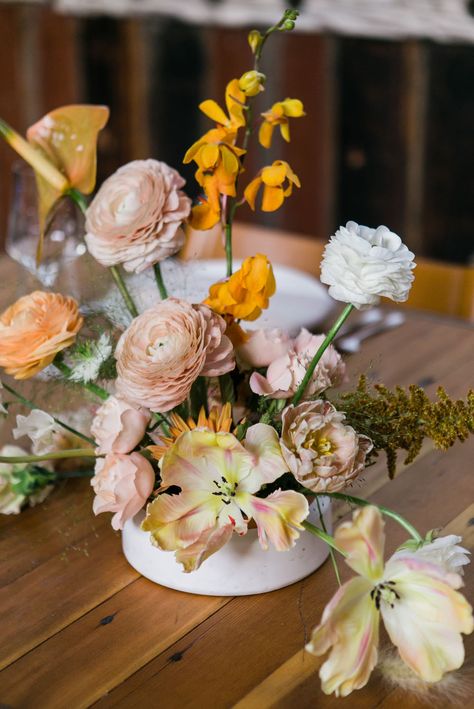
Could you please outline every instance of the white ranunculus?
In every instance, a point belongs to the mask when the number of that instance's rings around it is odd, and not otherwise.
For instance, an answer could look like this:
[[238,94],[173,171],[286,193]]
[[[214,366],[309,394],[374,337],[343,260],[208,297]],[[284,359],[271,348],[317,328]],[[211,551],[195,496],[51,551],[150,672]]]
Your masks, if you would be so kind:
[[[13,488],[15,473],[25,468],[27,464],[21,463],[14,464],[10,463],[0,463],[0,514],[19,514],[22,506],[26,500],[26,496],[17,492]],[[16,456],[25,455],[26,451],[17,446],[9,445],[5,445],[0,450],[0,455],[5,456]]]
[[456,573],[463,573],[462,566],[469,564],[470,562],[469,556],[470,552],[464,548],[457,545],[462,541],[462,537],[455,535],[447,535],[449,536],[439,537],[432,542],[424,545],[418,549],[414,553],[426,560],[431,561],[443,567],[447,572]]
[[398,235],[383,226],[374,229],[349,221],[345,227],[341,226],[331,238],[325,249],[321,266],[321,281],[329,286],[329,293],[334,299],[351,304],[360,309],[378,304],[381,297],[386,297],[398,302],[406,301],[414,278],[412,271],[415,267],[414,256],[403,243]]
[[45,412],[39,409],[34,409],[27,416],[17,415],[16,420],[17,426],[12,432],[15,440],[24,436],[28,436],[34,445],[35,453],[40,455],[50,450],[54,435],[57,431],[57,426],[52,416]]

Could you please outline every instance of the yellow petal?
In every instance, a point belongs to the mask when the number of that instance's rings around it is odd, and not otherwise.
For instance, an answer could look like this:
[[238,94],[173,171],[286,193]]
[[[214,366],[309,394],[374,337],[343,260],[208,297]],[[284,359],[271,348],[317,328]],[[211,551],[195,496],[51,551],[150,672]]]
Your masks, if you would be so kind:
[[220,212],[213,211],[207,202],[197,205],[192,208],[191,214],[189,220],[189,225],[196,230],[207,230],[212,228],[220,220]]
[[284,195],[282,187],[272,187],[266,185],[263,192],[262,211],[269,212],[277,210],[282,204],[284,200]]
[[261,145],[265,148],[270,148],[272,140],[273,130],[274,132],[274,126],[268,122],[269,121],[264,120],[260,127],[259,132],[259,141]]
[[203,146],[199,153],[197,161],[206,170],[214,167],[218,160],[220,155],[218,146],[213,144],[208,144]]
[[261,177],[257,175],[247,186],[244,191],[244,197],[247,202],[253,211],[255,210],[255,202],[258,192],[259,188],[262,183]]
[[225,126],[229,121],[229,120],[222,108],[213,100],[206,100],[199,104],[199,109],[209,118],[215,122]]
[[290,142],[290,133],[289,122],[285,121],[280,124],[280,132],[283,138],[286,142]]
[[291,117],[300,117],[304,116],[303,103],[298,99],[292,99],[288,98],[281,102],[285,115]]
[[372,581],[377,581],[381,579],[383,572],[383,555],[385,538],[383,517],[376,506],[366,506],[354,512],[352,521],[341,524],[336,530],[335,537],[337,543],[347,554],[346,563],[354,570]]
[[272,187],[279,186],[282,184],[286,176],[287,168],[287,164],[281,161],[275,161],[272,166],[268,166],[262,169],[262,180],[264,184]]
[[236,126],[240,127],[245,125],[244,106],[246,102],[246,97],[239,87],[239,79],[234,79],[227,83],[225,100],[228,111],[232,121]]

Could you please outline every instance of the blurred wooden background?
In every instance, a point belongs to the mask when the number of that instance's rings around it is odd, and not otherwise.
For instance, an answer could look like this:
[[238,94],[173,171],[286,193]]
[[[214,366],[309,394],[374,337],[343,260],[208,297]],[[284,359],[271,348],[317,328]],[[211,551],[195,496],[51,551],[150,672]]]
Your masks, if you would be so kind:
[[[250,177],[260,164],[259,160],[287,159],[304,184],[278,213],[256,216],[258,223],[325,238],[349,218],[374,226],[383,222],[399,233],[419,255],[461,263],[471,262],[474,252],[473,148],[474,102],[472,87],[474,52],[472,45],[438,44],[426,41],[395,42],[303,34],[279,35],[268,47],[263,69],[272,74],[262,101],[262,109],[287,96],[302,98],[308,116],[293,122],[291,145],[275,139],[270,156],[262,150],[245,166]],[[167,19],[76,18],[57,15],[44,6],[0,4],[0,115],[22,132],[48,110],[63,104],[83,101],[109,104],[112,118],[100,141],[99,181],[129,159],[156,157],[178,168],[187,177],[189,193],[196,195],[192,166],[181,166],[182,154],[208,124],[196,109],[200,100],[211,97],[221,102],[226,81],[250,67],[245,31],[191,26]],[[4,242],[10,193],[10,169],[14,156],[8,147],[0,143],[0,243]],[[246,208],[240,209],[239,219],[254,218]]]

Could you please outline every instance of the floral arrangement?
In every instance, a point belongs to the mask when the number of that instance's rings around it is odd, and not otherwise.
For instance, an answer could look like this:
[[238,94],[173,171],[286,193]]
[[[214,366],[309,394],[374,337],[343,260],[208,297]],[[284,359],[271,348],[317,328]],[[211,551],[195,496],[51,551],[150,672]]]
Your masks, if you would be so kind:
[[[277,289],[271,263],[263,253],[249,256],[237,270],[232,265],[232,224],[241,203],[267,211],[277,210],[301,183],[287,161],[276,160],[245,181],[244,162],[258,123],[258,141],[266,150],[276,138],[275,129],[290,142],[290,125],[305,114],[301,100],[290,97],[278,102],[254,119],[254,98],[265,90],[266,77],[260,70],[261,55],[269,36],[293,29],[298,12],[287,10],[280,21],[264,33],[254,30],[248,34],[254,67],[226,85],[225,110],[211,99],[199,106],[214,125],[187,151],[183,162],[194,162],[202,195],[194,206],[183,190],[184,180],[176,170],[154,159],[129,162],[106,180],[89,205],[83,197],[94,190],[97,136],[109,117],[106,107],[69,105],[51,112],[28,130],[26,141],[2,121],[1,135],[36,171],[42,232],[60,199],[72,198],[85,213],[85,241],[90,254],[111,273],[132,319],[124,332],[91,336],[78,302],[62,294],[36,291],[19,299],[0,315],[0,366],[16,380],[27,380],[46,368],[54,368],[68,385],[87,389],[98,404],[88,434],[75,428],[70,418],[50,415],[18,391],[9,378],[3,381],[2,415],[18,402],[31,410],[27,416],[17,415],[13,438],[30,437],[32,453],[8,444],[0,452],[0,512],[9,514],[42,500],[64,474],[91,475],[94,514],[112,512],[112,527],[117,530],[145,507],[142,529],[149,533],[151,543],[174,554],[186,573],[194,571],[236,534],[244,535],[253,522],[262,548],[290,549],[302,533],[317,535],[329,545],[337,576],[336,553],[358,574],[337,589],[306,649],[318,655],[331,651],[320,672],[323,692],[344,696],[366,684],[376,663],[380,618],[404,662],[422,680],[432,683],[463,664],[462,634],[473,631],[471,608],[460,593],[462,565],[469,562],[458,537],[424,536],[396,513],[346,493],[380,452],[386,451],[390,474],[394,475],[397,450],[405,450],[410,462],[427,436],[441,449],[467,437],[474,429],[474,394],[454,403],[443,390],[433,404],[419,387],[390,391],[381,385],[370,388],[363,377],[356,389],[341,395],[334,389],[345,380],[345,363],[331,342],[353,310],[374,306],[384,297],[396,302],[406,301],[414,276],[414,255],[388,227],[369,228],[352,222],[340,227],[327,244],[321,266],[321,280],[345,307],[326,335],[302,331],[294,339],[281,330],[246,330],[245,322],[257,320]],[[159,264],[179,251],[190,229],[206,230],[221,224],[225,242],[227,271],[202,303],[190,303],[168,293]],[[357,507],[352,520],[341,524],[334,535],[307,520],[310,502],[322,497],[344,499]],[[157,286],[156,302],[139,314],[122,271],[137,273],[154,268]],[[401,523],[411,538],[383,565],[384,513]],[[75,462],[76,471],[63,471],[66,460]]]

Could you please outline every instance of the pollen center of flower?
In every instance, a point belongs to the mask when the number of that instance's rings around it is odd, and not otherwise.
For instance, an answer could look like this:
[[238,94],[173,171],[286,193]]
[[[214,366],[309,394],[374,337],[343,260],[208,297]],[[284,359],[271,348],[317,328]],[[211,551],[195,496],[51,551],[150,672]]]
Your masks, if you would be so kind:
[[211,494],[215,496],[221,497],[224,504],[229,504],[235,496],[238,483],[231,483],[227,481],[225,477],[222,476],[220,480],[221,481],[213,480],[213,483],[217,489]]
[[328,455],[334,452],[334,447],[332,442],[327,437],[321,436],[319,431],[313,431],[307,436],[303,445],[304,448],[313,450],[320,456]]
[[395,605],[395,600],[400,600],[400,596],[396,589],[396,582],[392,581],[388,581],[379,584],[372,590],[370,595],[375,604],[377,610],[380,610],[381,601],[387,604],[393,609]]

